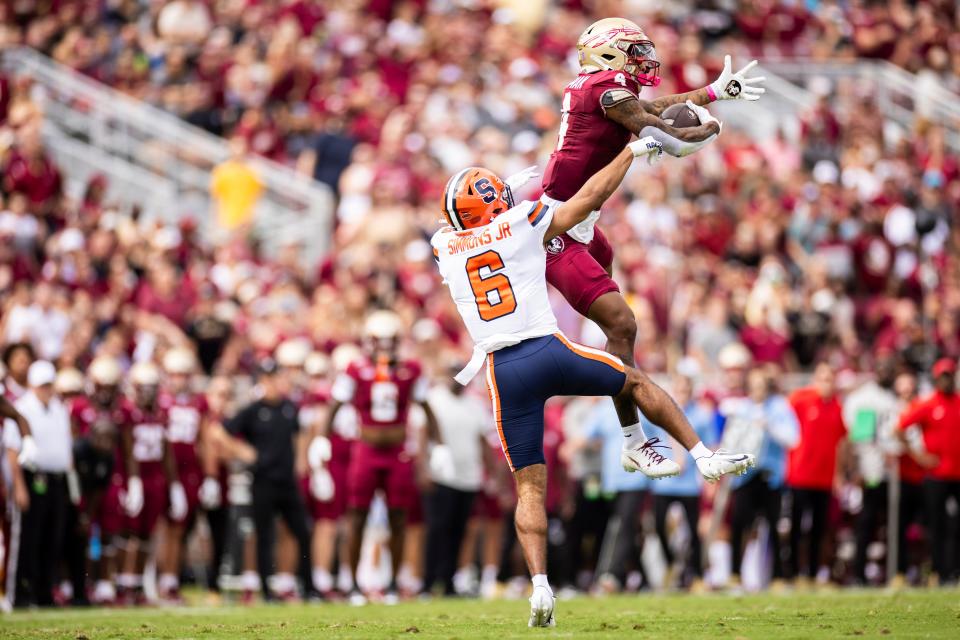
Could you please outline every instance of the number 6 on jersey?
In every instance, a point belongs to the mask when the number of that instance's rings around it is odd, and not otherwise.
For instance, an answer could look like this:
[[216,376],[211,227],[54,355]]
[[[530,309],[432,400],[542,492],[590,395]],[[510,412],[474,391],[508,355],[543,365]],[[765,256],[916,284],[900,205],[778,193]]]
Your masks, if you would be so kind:
[[491,321],[514,312],[517,304],[509,277],[502,273],[496,273],[504,268],[504,263],[500,255],[496,251],[491,250],[469,258],[465,266],[476,302],[480,317],[483,321]]

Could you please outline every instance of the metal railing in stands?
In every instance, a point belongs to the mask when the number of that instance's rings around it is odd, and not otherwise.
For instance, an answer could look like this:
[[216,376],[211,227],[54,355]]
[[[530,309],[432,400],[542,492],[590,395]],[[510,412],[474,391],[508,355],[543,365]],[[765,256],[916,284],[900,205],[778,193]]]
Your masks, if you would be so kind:
[[885,61],[824,62],[802,59],[763,61],[763,69],[799,87],[806,87],[818,77],[831,81],[832,88],[871,96],[875,100],[880,113],[899,129],[898,133],[910,132],[920,116],[943,126],[949,146],[960,151],[960,96],[941,86],[933,75],[912,73]]
[[[226,141],[183,121],[173,115],[121,93],[76,72],[29,48],[11,48],[0,52],[0,66],[8,74],[33,78],[35,96],[45,115],[43,130],[45,145],[61,165],[71,193],[77,195],[92,175],[99,173],[109,178],[109,197],[120,205],[139,205],[146,215],[173,221],[189,215],[197,220],[207,239],[216,238],[209,187],[211,169],[230,156]],[[301,244],[304,260],[313,263],[329,249],[334,201],[329,188],[280,164],[261,158],[249,159],[265,188],[255,210],[254,229],[268,254],[291,241]]]

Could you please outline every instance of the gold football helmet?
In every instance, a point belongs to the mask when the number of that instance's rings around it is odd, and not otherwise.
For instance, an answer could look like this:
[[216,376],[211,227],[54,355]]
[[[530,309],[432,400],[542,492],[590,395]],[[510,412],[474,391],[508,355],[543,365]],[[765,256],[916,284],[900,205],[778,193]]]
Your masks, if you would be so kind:
[[604,70],[621,70],[635,77],[642,86],[656,86],[660,83],[659,72],[660,63],[657,58],[653,43],[636,23],[622,18],[604,18],[590,25],[581,35],[577,43],[578,56],[581,73],[592,73]]

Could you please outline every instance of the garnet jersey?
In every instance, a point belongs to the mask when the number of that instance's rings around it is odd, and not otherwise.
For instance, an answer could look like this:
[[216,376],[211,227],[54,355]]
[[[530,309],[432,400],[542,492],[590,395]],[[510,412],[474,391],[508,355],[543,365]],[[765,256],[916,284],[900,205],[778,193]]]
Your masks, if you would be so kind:
[[89,398],[79,396],[72,399],[70,406],[70,413],[77,430],[77,437],[85,437],[94,432],[116,435],[126,420],[126,415],[119,403],[107,408],[101,407],[92,402]]
[[200,465],[197,449],[201,425],[209,410],[206,399],[203,395],[186,392],[175,394],[164,394],[160,401],[161,406],[167,407],[168,417],[167,438],[171,444],[174,457],[180,469],[198,469]]
[[418,361],[404,360],[392,365],[375,362],[367,358],[351,363],[337,379],[331,391],[331,396],[340,403],[351,404],[356,409],[361,427],[379,427],[406,426],[410,403],[426,401],[426,381],[422,376],[422,369]]
[[624,149],[632,134],[620,124],[606,118],[601,101],[603,94],[609,91],[626,91],[635,96],[639,96],[641,86],[633,75],[613,70],[580,75],[564,89],[561,118],[557,144],[544,173],[543,188],[547,195],[561,201],[569,200],[585,183],[589,178],[609,163]]
[[[132,438],[132,456],[139,463],[141,476],[145,476],[163,472],[163,460],[169,420],[167,408],[161,397],[153,408],[145,410],[129,399],[123,399],[122,404],[126,422],[120,427],[130,431]],[[125,470],[125,465],[118,465],[119,469]]]
[[[546,195],[556,200],[565,202],[578,192],[588,179],[612,161],[626,146],[632,135],[630,131],[606,117],[601,101],[602,96],[609,91],[621,101],[628,94],[638,98],[641,86],[635,77],[621,71],[610,70],[580,75],[566,87],[563,94],[561,120],[556,147],[545,169],[542,186]],[[592,229],[598,214],[594,212],[587,220],[567,233],[576,240],[587,243],[592,239]]]
[[[516,344],[522,340],[558,333],[558,326],[548,299],[544,237],[553,215],[552,208],[540,203],[526,201],[499,215],[488,225],[460,232],[448,227],[437,232],[431,240],[441,273],[466,327],[476,345],[474,357],[469,367],[474,375],[483,363],[482,356],[505,346]],[[458,381],[465,383],[459,375]]]

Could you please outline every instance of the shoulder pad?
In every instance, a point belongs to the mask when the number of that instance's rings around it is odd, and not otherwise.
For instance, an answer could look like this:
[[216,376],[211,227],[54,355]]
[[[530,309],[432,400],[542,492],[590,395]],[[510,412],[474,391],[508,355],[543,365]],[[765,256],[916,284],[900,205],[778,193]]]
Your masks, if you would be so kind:
[[601,95],[600,102],[603,109],[607,109],[630,100],[638,100],[637,96],[632,92],[626,89],[608,89]]

